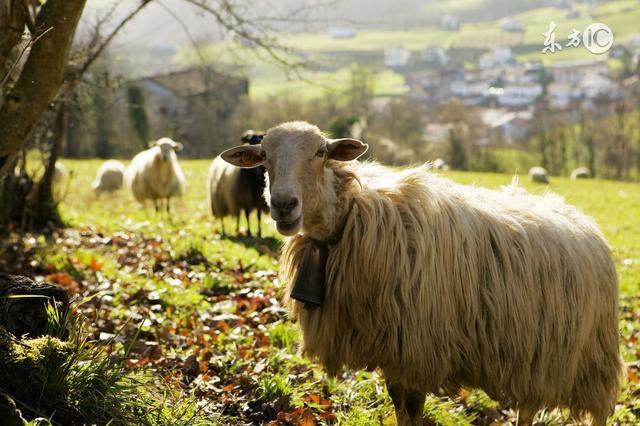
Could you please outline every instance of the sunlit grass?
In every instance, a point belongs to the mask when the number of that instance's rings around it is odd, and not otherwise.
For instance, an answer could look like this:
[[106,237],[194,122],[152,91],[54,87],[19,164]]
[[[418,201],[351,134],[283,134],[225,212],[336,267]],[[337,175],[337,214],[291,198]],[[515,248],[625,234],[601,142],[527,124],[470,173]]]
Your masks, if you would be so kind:
[[[202,255],[211,266],[193,265],[189,267],[189,278],[162,277],[120,267],[113,247],[98,245],[90,249],[79,247],[69,255],[50,242],[39,240],[39,263],[49,264],[81,279],[89,273],[93,261],[101,264],[100,277],[111,284],[106,293],[115,298],[111,315],[125,321],[131,316],[131,309],[137,302],[130,297],[140,290],[157,293],[165,310],[165,319],[185,326],[195,319],[211,315],[234,315],[239,313],[233,303],[211,301],[204,294],[223,294],[237,284],[235,276],[229,273],[242,265],[249,289],[279,288],[277,280],[259,278],[264,271],[277,271],[276,251],[280,238],[266,218],[263,229],[270,238],[263,242],[241,238],[221,238],[219,223],[210,216],[206,200],[206,176],[209,160],[181,160],[188,186],[185,196],[176,202],[171,217],[160,215],[137,204],[126,191],[95,198],[89,184],[100,164],[100,160],[63,160],[67,169],[73,171],[71,190],[61,205],[63,219],[79,230],[88,229],[106,236],[124,232],[157,240],[173,261]],[[339,379],[330,378],[319,368],[296,354],[300,335],[298,326],[286,320],[279,320],[266,326],[263,331],[269,340],[258,359],[249,358],[238,361],[236,354],[239,346],[250,346],[255,342],[252,334],[238,334],[232,329],[222,333],[213,341],[206,340],[216,353],[216,371],[223,376],[236,377],[254,369],[260,360],[264,360],[264,374],[246,376],[254,390],[253,397],[256,401],[281,399],[297,407],[307,404],[308,395],[329,392],[338,423],[350,425],[394,424],[392,405],[379,372],[347,372]],[[530,183],[521,169],[520,184],[534,193],[553,191],[595,218],[612,246],[621,281],[621,296],[630,310],[628,297],[637,294],[640,288],[640,184],[597,180],[574,181],[553,176],[549,186]],[[439,424],[464,425],[499,408],[481,392],[464,392],[455,398],[429,396],[424,411]],[[511,183],[513,176],[508,174],[450,172],[444,174],[457,182],[494,188]],[[623,423],[635,421],[633,396],[623,393],[620,398],[625,404],[616,411],[615,418]],[[621,323],[624,340],[633,339],[639,327],[635,321],[626,320]],[[563,424],[567,413],[547,412],[539,415],[550,424]],[[636,348],[624,346],[623,351],[626,361],[636,361]],[[187,347],[169,355],[182,357],[198,349]],[[307,368],[311,373],[302,379],[291,373]],[[234,416],[221,416],[221,423],[234,423]],[[153,334],[155,327],[142,324],[142,331]],[[234,219],[228,219],[227,229],[235,229]],[[150,269],[155,261],[152,257],[143,264]]]

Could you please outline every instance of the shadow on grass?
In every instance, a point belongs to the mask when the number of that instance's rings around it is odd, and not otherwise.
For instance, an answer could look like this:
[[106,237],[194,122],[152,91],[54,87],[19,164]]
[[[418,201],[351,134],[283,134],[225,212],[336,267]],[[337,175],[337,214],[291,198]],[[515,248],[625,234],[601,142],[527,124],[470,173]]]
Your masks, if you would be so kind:
[[266,237],[260,238],[241,235],[221,235],[221,238],[232,242],[244,245],[245,247],[254,248],[262,254],[277,257],[279,254],[282,242],[276,238],[270,237]]

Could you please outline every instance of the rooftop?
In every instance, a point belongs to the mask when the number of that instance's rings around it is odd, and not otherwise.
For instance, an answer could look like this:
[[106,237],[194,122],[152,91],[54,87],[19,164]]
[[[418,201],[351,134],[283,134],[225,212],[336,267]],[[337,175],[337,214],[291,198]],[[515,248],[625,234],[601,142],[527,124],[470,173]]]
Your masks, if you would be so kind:
[[211,69],[191,68],[186,70],[145,77],[139,81],[151,81],[180,96],[186,97],[198,95],[210,92],[216,89],[222,85],[226,86],[243,84],[248,88],[248,83],[246,79],[225,74],[219,72]]

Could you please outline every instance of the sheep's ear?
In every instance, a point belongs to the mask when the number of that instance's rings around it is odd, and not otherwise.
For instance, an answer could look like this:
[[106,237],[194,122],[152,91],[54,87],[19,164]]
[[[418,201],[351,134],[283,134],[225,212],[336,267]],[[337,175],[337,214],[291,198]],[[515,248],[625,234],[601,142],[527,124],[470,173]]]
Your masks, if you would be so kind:
[[157,141],[153,140],[149,142],[149,147],[151,148],[157,145]]
[[262,149],[260,144],[255,145],[243,145],[232,148],[225,151],[221,154],[221,157],[230,164],[243,168],[253,168],[263,164],[264,160],[262,153]]
[[174,151],[179,152],[183,150],[184,146],[181,142],[175,142],[174,147]]
[[340,161],[350,161],[356,159],[365,153],[368,149],[368,145],[358,140],[350,138],[343,138],[341,139],[334,139],[329,141],[328,146],[329,159]]

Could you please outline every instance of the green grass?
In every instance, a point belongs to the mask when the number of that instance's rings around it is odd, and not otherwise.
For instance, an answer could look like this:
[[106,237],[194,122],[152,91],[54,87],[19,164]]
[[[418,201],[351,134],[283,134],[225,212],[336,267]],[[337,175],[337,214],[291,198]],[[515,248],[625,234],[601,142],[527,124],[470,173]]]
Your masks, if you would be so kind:
[[[181,50],[174,60],[179,63],[186,64],[200,64],[203,57],[205,62],[209,62],[240,65],[243,73],[250,78],[249,95],[252,100],[264,100],[276,95],[288,95],[304,99],[311,99],[318,98],[330,92],[339,94],[348,89],[350,82],[352,65],[350,60],[343,64],[332,67],[331,71],[314,70],[306,68],[299,68],[298,73],[289,75],[278,65],[264,56],[256,56],[256,52],[245,47],[225,44],[210,44],[200,49],[200,54],[196,53],[192,47]],[[378,70],[375,76],[375,83],[374,92],[376,96],[392,96],[405,93],[407,89],[403,76],[391,70]],[[281,54],[282,58],[294,63],[300,61],[293,54]],[[323,62],[328,59],[320,55],[309,58],[312,62],[318,60]]]
[[[96,338],[115,327],[123,327],[124,342],[133,344],[127,371],[152,377],[144,391],[153,393],[161,377],[164,385],[198,399],[201,410],[196,418],[211,418],[223,424],[260,423],[281,416],[310,416],[319,421],[351,425],[394,424],[392,405],[379,372],[347,372],[339,379],[328,378],[319,367],[296,355],[299,329],[287,319],[277,301],[279,294],[277,251],[280,239],[268,221],[265,225],[267,240],[220,237],[218,223],[209,216],[204,186],[209,160],[181,160],[189,184],[184,198],[176,202],[171,220],[141,207],[125,191],[96,199],[88,186],[101,161],[93,160],[62,160],[73,173],[70,192],[61,205],[62,216],[72,227],[49,238],[13,236],[36,255],[26,267],[50,279],[68,275],[78,286],[79,296],[89,296],[100,290],[96,303],[86,303],[80,308],[90,320],[87,331]],[[549,187],[531,184],[521,175],[522,185],[536,194],[551,189],[596,219],[612,246],[621,281],[623,353],[627,362],[636,362],[640,353],[640,304],[634,297],[640,290],[640,184],[595,180],[573,181],[553,176]],[[429,396],[424,411],[441,425],[463,425],[492,418],[500,422],[513,421],[515,413],[503,411],[480,391],[464,391],[455,398]],[[636,396],[640,385],[633,381],[622,394],[614,419],[625,425],[640,420]],[[458,182],[495,188],[512,181],[509,174],[446,172],[447,176]],[[562,424],[567,413],[540,413],[547,424]],[[194,376],[186,373],[187,357],[194,356],[199,363]],[[149,342],[159,349],[150,356],[143,351]],[[226,229],[236,226],[229,218]],[[128,320],[142,325],[139,331]]]

